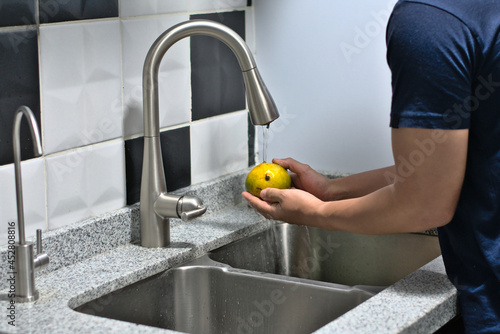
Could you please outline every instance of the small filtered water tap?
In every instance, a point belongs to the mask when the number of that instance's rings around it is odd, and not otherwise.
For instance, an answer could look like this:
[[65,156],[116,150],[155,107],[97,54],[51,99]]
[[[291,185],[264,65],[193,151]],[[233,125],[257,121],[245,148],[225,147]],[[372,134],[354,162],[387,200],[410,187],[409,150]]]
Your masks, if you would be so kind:
[[37,253],[34,257],[34,248],[32,242],[26,242],[25,237],[24,209],[23,202],[22,183],[20,143],[20,129],[21,121],[24,115],[28,122],[33,140],[35,156],[41,156],[42,150],[38,127],[36,120],[31,110],[25,106],[20,106],[16,112],[14,122],[13,140],[14,156],[15,178],[17,207],[18,225],[19,242],[14,244],[15,258],[15,300],[19,302],[31,302],[39,299],[39,293],[35,286],[34,271],[44,269],[49,263],[49,259],[48,255],[42,252],[42,231],[37,229],[37,236],[36,243]]
[[235,32],[226,26],[216,22],[207,20],[191,20],[176,25],[161,34],[151,47],[146,57],[143,70],[144,152],[140,199],[140,219],[141,245],[147,247],[161,247],[168,246],[170,242],[169,218],[181,218],[185,220],[202,215],[206,210],[206,206],[196,196],[177,196],[165,193],[167,192],[161,152],[159,122],[158,72],[161,60],[169,48],[183,38],[195,35],[211,36],[225,43],[232,51],[238,60],[244,79],[251,121],[255,125],[267,125],[279,117],[276,106],[263,81],[257,69],[254,58],[244,40]]

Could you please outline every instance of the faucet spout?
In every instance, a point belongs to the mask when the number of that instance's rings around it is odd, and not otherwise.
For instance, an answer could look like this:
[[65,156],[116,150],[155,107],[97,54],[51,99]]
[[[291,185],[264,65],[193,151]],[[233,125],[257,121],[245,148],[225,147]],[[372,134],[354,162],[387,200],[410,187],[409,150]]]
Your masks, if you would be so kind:
[[158,75],[161,60],[170,47],[183,38],[195,35],[211,36],[221,41],[230,48],[238,60],[244,79],[251,122],[255,125],[267,125],[279,117],[276,106],[258,71],[255,61],[250,50],[242,38],[235,32],[226,26],[216,22],[207,20],[191,20],[173,26],[158,37],[151,47],[146,57],[143,69],[144,150],[140,200],[141,245],[147,247],[163,247],[168,245],[170,241],[169,224],[169,217],[179,217],[184,220],[196,217],[204,213],[206,208],[197,197],[187,197],[179,198],[167,194],[163,164],[161,156],[159,113]]
[[255,61],[250,50],[243,39],[235,32],[226,26],[210,20],[192,20],[175,25],[159,36],[150,49],[146,57],[143,72],[144,135],[149,136],[155,136],[159,134],[159,116],[158,73],[161,60],[170,47],[183,38],[196,35],[211,36],[225,43],[232,51],[237,59],[244,77],[251,120],[254,125],[267,125],[279,117],[279,113],[273,100],[258,71]]
[[25,106],[20,106],[16,112],[14,121],[13,134],[14,163],[18,222],[19,242],[14,244],[15,252],[15,271],[16,275],[15,286],[15,300],[19,302],[31,302],[39,299],[39,292],[35,287],[34,272],[47,266],[49,262],[48,254],[42,253],[42,239],[41,230],[37,230],[37,255],[33,255],[34,250],[33,243],[25,241],[25,229],[22,184],[20,142],[20,127],[23,114],[28,122],[33,140],[35,156],[40,156],[42,153],[42,149],[38,126],[35,117],[30,109]]
[[15,176],[16,190],[17,210],[18,220],[19,244],[25,244],[25,235],[24,212],[23,202],[22,183],[21,162],[20,139],[20,128],[23,115],[25,116],[28,122],[33,140],[33,147],[35,156],[40,156],[42,153],[41,143],[38,126],[34,115],[31,110],[25,106],[20,106],[16,112],[14,121],[13,142],[14,158]]

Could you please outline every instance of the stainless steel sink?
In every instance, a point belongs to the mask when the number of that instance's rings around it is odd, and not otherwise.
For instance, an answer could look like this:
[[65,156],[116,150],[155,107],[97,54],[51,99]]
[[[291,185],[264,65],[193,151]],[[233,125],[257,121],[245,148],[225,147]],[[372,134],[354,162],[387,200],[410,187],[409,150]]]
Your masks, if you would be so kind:
[[191,333],[310,333],[355,307],[372,296],[369,292],[345,286],[313,284],[309,282],[233,269],[214,263],[205,257],[190,264],[175,268],[126,287],[78,307],[76,311],[129,322]]
[[212,252],[210,256],[213,260],[227,264],[233,267],[256,271],[304,278],[353,286],[358,285],[383,286],[389,286],[437,257],[441,255],[438,237],[419,234],[364,235],[335,231],[326,231],[321,229],[295,225],[279,224],[272,228],[248,238],[230,244]]
[[272,228],[218,249],[186,264],[145,279],[75,308],[78,312],[145,325],[193,333],[310,333],[352,309],[383,289],[440,255],[440,248],[436,237],[416,234],[403,234],[383,236],[360,235],[342,232],[330,232],[314,228],[279,223]]

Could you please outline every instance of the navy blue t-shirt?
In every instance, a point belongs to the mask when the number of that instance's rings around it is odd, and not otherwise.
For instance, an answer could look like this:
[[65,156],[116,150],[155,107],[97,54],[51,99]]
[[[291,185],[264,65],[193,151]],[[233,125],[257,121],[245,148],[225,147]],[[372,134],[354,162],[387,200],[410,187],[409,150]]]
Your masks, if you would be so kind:
[[387,60],[392,72],[393,97],[391,111],[391,127],[402,127],[452,130],[457,129],[469,129],[468,151],[465,178],[456,212],[451,222],[439,229],[439,239],[448,276],[458,290],[458,297],[466,328],[470,333],[500,333],[500,0],[400,0],[395,7],[387,28]]

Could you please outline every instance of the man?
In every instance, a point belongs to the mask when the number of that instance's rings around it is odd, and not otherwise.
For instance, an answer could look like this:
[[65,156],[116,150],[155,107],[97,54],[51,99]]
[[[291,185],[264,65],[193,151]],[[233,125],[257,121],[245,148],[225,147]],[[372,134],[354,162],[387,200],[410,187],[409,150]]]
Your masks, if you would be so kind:
[[450,281],[456,285],[466,330],[471,333],[500,333],[500,0],[400,0],[394,8],[387,30],[387,60],[392,73],[393,96],[391,112],[392,144],[395,166],[349,176],[341,179],[328,180],[307,166],[289,158],[273,160],[291,171],[295,190],[266,189],[261,192],[262,200],[243,192],[244,198],[257,210],[266,217],[298,224],[307,224],[331,230],[343,230],[357,233],[378,234],[422,231],[437,226],[444,261]]

